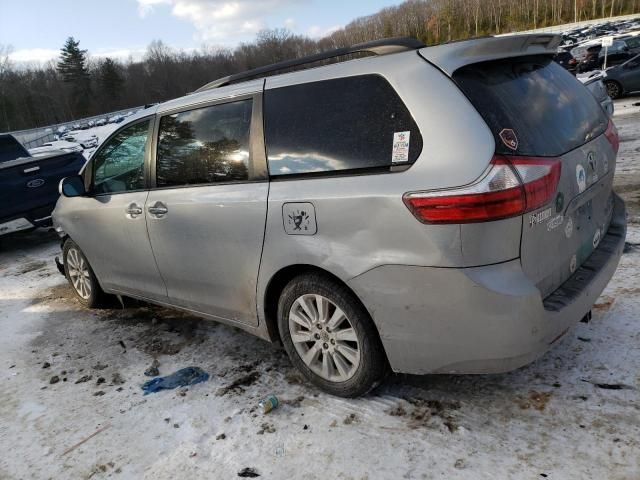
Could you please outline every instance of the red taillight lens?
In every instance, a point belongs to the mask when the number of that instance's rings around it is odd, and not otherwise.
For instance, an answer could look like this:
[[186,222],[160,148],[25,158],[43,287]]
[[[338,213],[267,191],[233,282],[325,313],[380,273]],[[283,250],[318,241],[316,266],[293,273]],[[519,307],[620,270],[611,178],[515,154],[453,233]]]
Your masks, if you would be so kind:
[[522,181],[526,196],[526,207],[525,212],[537,209],[550,201],[556,191],[561,172],[561,163],[559,159],[514,157],[509,160],[518,173]]
[[616,155],[619,150],[619,144],[620,144],[618,132],[616,127],[612,120],[610,119],[605,135],[607,139],[610,143]]
[[412,213],[423,223],[442,224],[475,223],[502,219],[520,215],[537,208],[549,202],[557,189],[561,170],[561,163],[559,159],[495,156],[492,161],[490,170],[485,177],[474,185],[458,189],[435,192],[416,192],[404,194],[403,200]]

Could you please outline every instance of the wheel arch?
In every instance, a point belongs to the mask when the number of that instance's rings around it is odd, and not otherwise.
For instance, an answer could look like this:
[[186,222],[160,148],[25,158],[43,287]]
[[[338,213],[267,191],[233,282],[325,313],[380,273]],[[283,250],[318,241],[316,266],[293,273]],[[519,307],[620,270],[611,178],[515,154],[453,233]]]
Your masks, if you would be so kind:
[[[263,313],[268,334],[270,341],[281,341],[278,326],[277,311],[279,299],[282,292],[286,285],[294,278],[300,275],[313,273],[322,275],[345,287],[372,317],[369,311],[357,294],[348,284],[339,277],[327,270],[317,266],[309,264],[294,264],[282,268],[275,273],[271,278],[268,283],[263,296]],[[375,323],[372,318],[372,322],[380,339],[380,333]]]

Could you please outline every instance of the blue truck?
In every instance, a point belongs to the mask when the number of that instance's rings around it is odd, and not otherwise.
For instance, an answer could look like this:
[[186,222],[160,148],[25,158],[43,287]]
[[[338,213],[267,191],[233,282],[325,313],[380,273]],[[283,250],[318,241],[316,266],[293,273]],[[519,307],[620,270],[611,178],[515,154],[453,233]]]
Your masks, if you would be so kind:
[[59,196],[58,187],[60,180],[65,177],[77,174],[86,161],[81,152],[66,152],[54,153],[44,156],[32,157],[22,144],[15,139],[12,134],[0,134],[0,235],[22,230],[51,225],[51,214]]

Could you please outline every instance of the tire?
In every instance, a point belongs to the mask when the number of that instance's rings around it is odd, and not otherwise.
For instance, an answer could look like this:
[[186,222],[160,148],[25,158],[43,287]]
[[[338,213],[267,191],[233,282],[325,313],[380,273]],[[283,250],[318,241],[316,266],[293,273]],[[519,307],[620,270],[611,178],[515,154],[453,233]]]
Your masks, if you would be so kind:
[[69,239],[64,243],[63,250],[63,260],[65,275],[72,289],[81,303],[88,308],[95,308],[101,306],[104,302],[106,295],[101,288],[93,271],[88,261],[76,243]]
[[606,81],[605,84],[609,97],[613,99],[617,99],[621,97],[623,92],[623,90],[621,86],[618,82],[612,81]]
[[349,289],[328,277],[320,274],[305,274],[292,279],[283,290],[278,303],[278,327],[284,347],[293,365],[311,382],[327,393],[343,397],[357,397],[365,394],[377,386],[388,371],[386,357],[376,329],[367,311]]

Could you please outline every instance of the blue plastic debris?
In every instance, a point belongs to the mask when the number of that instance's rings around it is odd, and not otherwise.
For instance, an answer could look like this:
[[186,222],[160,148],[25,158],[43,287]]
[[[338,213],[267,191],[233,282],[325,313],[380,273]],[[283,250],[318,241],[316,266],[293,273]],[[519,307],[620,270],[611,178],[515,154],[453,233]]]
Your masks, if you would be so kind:
[[209,374],[205,372],[199,367],[187,367],[177,371],[170,375],[163,377],[158,377],[145,382],[142,387],[145,395],[165,389],[173,389],[184,386],[192,385],[206,381],[209,379]]

